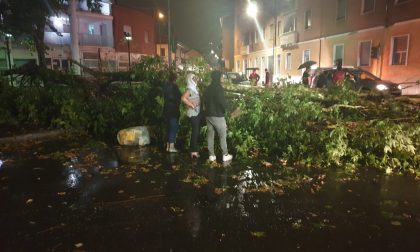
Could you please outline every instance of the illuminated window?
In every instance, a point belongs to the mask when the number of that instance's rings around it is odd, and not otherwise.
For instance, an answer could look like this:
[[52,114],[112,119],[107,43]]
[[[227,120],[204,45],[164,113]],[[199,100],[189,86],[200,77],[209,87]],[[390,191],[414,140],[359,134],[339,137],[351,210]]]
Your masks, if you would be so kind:
[[392,40],[392,65],[405,65],[407,64],[408,50],[409,37],[408,35],[404,35],[404,36],[393,37]]
[[302,62],[306,62],[310,60],[310,51],[311,50],[307,49],[303,51],[303,55]]
[[370,64],[371,48],[372,42],[370,41],[364,41],[360,43],[359,50],[359,66],[369,66]]
[[148,31],[144,31],[144,41],[147,45],[149,42],[149,35]]
[[294,14],[292,14],[286,17],[284,26],[283,33],[291,32],[296,30],[296,15]]
[[310,8],[309,10],[306,10],[305,13],[305,18],[304,16],[305,20],[304,18],[305,24],[304,22],[305,26],[305,29],[307,29],[311,27],[312,23],[312,16]]
[[285,67],[286,70],[291,70],[292,68],[292,55],[290,52],[286,54],[286,58]]

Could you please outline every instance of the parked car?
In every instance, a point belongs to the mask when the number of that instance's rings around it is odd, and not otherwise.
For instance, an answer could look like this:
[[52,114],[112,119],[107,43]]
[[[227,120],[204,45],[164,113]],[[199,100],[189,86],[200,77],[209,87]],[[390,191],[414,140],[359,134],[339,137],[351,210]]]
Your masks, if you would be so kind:
[[227,80],[233,84],[246,85],[250,85],[250,81],[246,79],[246,77],[238,73],[234,72],[226,72],[224,75],[225,80]]
[[[350,81],[355,89],[371,91],[391,94],[396,95],[401,95],[402,91],[402,87],[399,85],[390,81],[381,80],[381,79],[369,72],[358,68],[342,68],[346,72],[346,76]],[[335,69],[329,68],[318,68],[313,75],[312,79],[311,86],[316,87],[333,86],[334,84],[332,79]]]

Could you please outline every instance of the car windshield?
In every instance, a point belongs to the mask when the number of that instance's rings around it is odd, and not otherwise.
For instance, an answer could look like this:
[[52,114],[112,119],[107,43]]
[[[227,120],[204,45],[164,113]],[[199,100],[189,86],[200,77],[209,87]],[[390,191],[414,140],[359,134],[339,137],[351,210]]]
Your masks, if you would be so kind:
[[239,74],[235,73],[229,73],[228,76],[229,79],[231,79],[235,80],[240,78]]

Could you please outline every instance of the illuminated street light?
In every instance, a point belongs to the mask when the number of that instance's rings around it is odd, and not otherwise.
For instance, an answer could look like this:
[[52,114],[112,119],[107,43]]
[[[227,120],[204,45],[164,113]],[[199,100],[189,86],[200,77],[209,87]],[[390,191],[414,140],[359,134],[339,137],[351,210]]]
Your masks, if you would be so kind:
[[123,34],[126,41],[127,41],[128,49],[128,70],[132,69],[131,68],[131,54],[130,45],[130,41],[132,41],[132,37],[131,33],[127,32],[124,32]]
[[158,13],[158,18],[161,19],[162,19],[166,16],[161,12]]
[[256,3],[252,1],[249,1],[246,11],[247,15],[253,18],[257,18],[256,17],[258,13],[258,7]]
[[214,54],[214,50],[211,50],[211,54]]

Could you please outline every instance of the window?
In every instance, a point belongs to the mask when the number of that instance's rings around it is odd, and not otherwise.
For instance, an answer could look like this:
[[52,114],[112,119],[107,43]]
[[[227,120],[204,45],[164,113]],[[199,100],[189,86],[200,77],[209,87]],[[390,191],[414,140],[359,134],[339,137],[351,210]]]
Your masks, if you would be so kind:
[[268,38],[273,39],[274,39],[274,32],[275,34],[274,24],[270,24],[270,37]]
[[292,55],[290,52],[286,54],[286,58],[285,67],[286,70],[291,70],[292,68]]
[[372,42],[370,41],[362,41],[361,43],[360,41],[359,52],[359,66],[369,66],[370,64],[371,48]]
[[144,31],[144,41],[147,45],[149,42],[149,35],[148,31]]
[[265,65],[266,61],[265,63],[265,57],[262,57],[261,60],[261,70],[263,70],[267,67],[265,67],[266,63]]
[[123,25],[123,32],[126,33],[132,34],[132,30],[131,26],[127,25]]
[[278,74],[280,74],[281,70],[281,56],[279,53],[277,56],[277,64]]
[[411,1],[409,0],[395,0],[395,3],[396,5],[405,3]]
[[344,63],[344,44],[336,44],[338,45],[334,45],[333,60],[334,63],[337,59],[342,59]]
[[310,60],[310,51],[311,50],[307,49],[303,51],[302,63],[306,62]]
[[249,42],[250,40],[249,32],[244,32],[246,33],[243,33],[242,38],[242,42],[243,44],[241,45],[246,46],[250,44]]
[[240,61],[238,60],[236,64],[236,72],[240,72]]
[[296,25],[295,27],[296,21],[296,15],[294,14],[287,16],[285,20],[285,24],[284,26],[283,33],[285,33],[295,31]]
[[255,29],[254,35],[254,39],[255,43],[258,43],[259,39],[258,35],[258,31],[256,30]]
[[160,56],[165,57],[166,56],[166,52],[165,48],[160,48]]
[[304,19],[305,23],[304,22],[305,26],[305,29],[307,29],[311,27],[312,23],[312,18],[311,11],[310,9],[305,11],[305,15]]
[[344,20],[346,17],[346,7],[347,1],[345,0],[337,0],[337,13],[336,20],[339,21]]
[[277,36],[280,36],[281,32],[281,21],[278,21],[277,24]]
[[362,0],[362,14],[370,13],[374,11],[375,5],[375,0]]
[[93,35],[95,32],[95,28],[93,24],[89,24],[88,27],[88,34],[89,34]]
[[393,37],[392,40],[392,60],[391,64],[394,65],[407,65],[408,50],[409,42],[409,38],[408,34],[403,36]]

